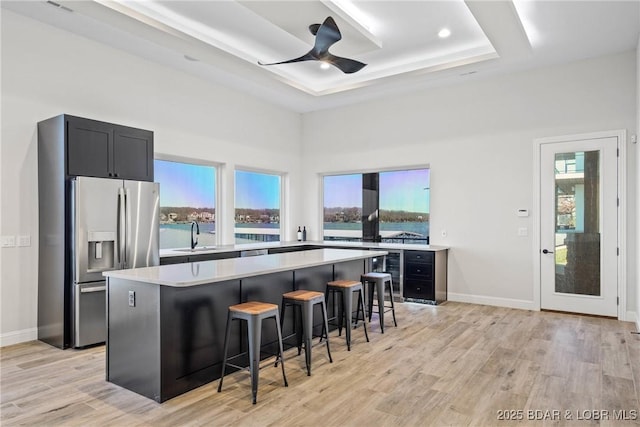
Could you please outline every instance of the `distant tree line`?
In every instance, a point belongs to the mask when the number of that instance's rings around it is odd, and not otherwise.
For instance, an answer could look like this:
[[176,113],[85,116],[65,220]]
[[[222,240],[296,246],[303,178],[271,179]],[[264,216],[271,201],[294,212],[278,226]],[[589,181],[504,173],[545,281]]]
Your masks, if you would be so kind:
[[276,208],[271,209],[265,208],[258,209],[244,208],[235,208],[235,218],[236,222],[257,223],[279,223],[280,219],[280,210]]
[[[362,210],[358,207],[332,207],[330,208],[324,208],[324,222],[358,222],[362,220]],[[429,222],[429,213],[421,212],[412,212],[401,210],[380,210],[379,214],[380,214],[379,220],[382,222]]]
[[194,213],[200,215],[203,213],[209,213],[215,215],[215,208],[211,207],[198,208],[192,207],[175,207],[161,206],[160,209],[161,218],[167,219],[173,216],[172,220],[176,222],[183,222],[190,221],[190,216]]

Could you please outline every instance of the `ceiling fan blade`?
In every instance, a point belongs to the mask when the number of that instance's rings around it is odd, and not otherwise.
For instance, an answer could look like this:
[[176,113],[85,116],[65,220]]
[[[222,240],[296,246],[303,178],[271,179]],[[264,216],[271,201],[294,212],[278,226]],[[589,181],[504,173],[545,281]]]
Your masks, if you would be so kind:
[[315,36],[316,35],[319,28],[320,28],[321,24],[311,24],[309,27],[309,32],[310,30],[311,34]]
[[[320,56],[327,53],[329,47],[341,39],[341,34],[333,18],[329,16],[325,20],[318,28],[315,35],[316,37],[314,47],[311,51]],[[314,26],[313,25],[309,27],[311,31]]]
[[288,60],[278,62],[270,63],[263,63],[260,61],[258,61],[258,64],[264,66],[283,64],[299,62],[313,60],[317,60],[318,58],[314,56],[310,52],[300,57]]
[[327,54],[322,60],[335,66],[340,69],[343,73],[348,74],[354,73],[364,68],[367,64],[357,61],[352,59],[339,57],[331,54]]

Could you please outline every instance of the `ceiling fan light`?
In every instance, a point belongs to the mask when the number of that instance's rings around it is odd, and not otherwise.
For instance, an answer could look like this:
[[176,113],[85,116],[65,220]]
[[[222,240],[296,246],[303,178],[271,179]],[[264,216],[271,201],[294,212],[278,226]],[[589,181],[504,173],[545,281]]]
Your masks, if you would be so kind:
[[330,68],[330,64],[326,62],[321,62],[320,67],[321,69],[326,70]]
[[438,32],[438,36],[441,38],[446,38],[450,36],[451,35],[451,31],[447,28],[443,28]]

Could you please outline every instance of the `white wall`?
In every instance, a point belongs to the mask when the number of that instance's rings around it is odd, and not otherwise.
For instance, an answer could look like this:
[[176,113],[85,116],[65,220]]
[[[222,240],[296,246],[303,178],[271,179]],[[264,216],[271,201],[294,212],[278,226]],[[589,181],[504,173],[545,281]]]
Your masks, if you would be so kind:
[[[636,179],[636,223],[636,246],[637,250],[636,255],[635,262],[629,263],[636,266],[636,303],[635,307],[636,319],[636,330],[640,332],[640,185],[638,182],[640,175],[640,154],[639,143],[635,143],[634,149],[635,147],[636,167],[637,174]],[[636,112],[637,116],[637,125],[636,132],[640,132],[640,36],[639,36],[636,55],[637,61],[636,76],[637,88],[636,92],[637,96]]]
[[[321,202],[315,190],[320,187],[318,173],[431,164],[431,244],[450,246],[449,267],[449,299],[534,309],[533,258],[534,236],[517,237],[517,228],[526,227],[532,232],[533,218],[516,217],[517,208],[533,208],[533,142],[535,138],[626,128],[634,135],[636,126],[636,66],[635,51],[602,58],[422,91],[408,95],[337,109],[310,113],[303,116],[303,162],[307,224],[312,224],[312,238],[320,238],[321,220]],[[635,238],[630,238],[629,273],[628,311],[636,310]],[[629,194],[635,199],[637,193],[636,162],[630,159]],[[447,238],[441,236],[441,230],[447,230]],[[635,237],[635,219],[631,226]]]
[[[10,12],[3,9],[1,18],[2,54],[1,207],[0,235],[31,235],[32,247],[0,249],[0,346],[36,338],[37,320],[37,245],[38,237],[36,125],[38,121],[63,113],[155,130],[155,152],[203,159],[225,163],[223,180],[228,188],[233,188],[233,170],[235,165],[290,173],[290,199],[299,200],[301,176],[299,167],[301,130],[301,116],[223,87],[215,87],[191,76],[165,68]],[[233,191],[226,191],[223,202],[225,219],[224,243],[233,243]],[[300,224],[299,204],[291,203],[289,224]],[[289,225],[286,239],[292,239],[293,227]]]

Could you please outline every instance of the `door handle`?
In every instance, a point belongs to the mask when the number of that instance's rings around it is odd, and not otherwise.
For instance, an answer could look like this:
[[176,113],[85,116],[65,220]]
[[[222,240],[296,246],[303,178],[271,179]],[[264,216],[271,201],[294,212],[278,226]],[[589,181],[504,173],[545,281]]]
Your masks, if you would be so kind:
[[542,253],[545,254],[553,253],[553,251],[550,251],[546,249],[544,249],[543,248]]

